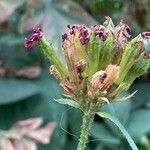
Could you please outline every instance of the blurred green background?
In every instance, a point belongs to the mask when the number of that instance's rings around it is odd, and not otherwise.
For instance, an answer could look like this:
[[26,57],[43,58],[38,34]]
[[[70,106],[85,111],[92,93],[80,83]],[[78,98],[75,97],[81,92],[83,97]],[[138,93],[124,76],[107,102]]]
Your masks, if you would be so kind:
[[[25,37],[29,36],[32,27],[40,25],[43,29],[46,36],[53,41],[54,46],[57,48],[58,55],[62,57],[60,50],[61,34],[65,32],[67,24],[78,23],[83,23],[89,26],[98,23],[103,23],[105,16],[110,16],[117,25],[121,19],[132,27],[132,36],[134,36],[145,30],[150,30],[150,0],[73,0],[75,1],[67,0],[0,0],[0,130],[8,130],[16,121],[26,119],[33,117],[43,117],[45,122],[56,122],[57,126],[48,145],[38,145],[38,150],[75,150],[80,132],[80,128],[82,121],[81,112],[72,108],[58,104],[52,100],[55,98],[60,98],[62,94],[62,90],[59,86],[59,84],[49,73],[49,69],[50,63],[42,57],[37,47],[28,50],[24,48],[24,41]],[[134,139],[140,150],[150,150],[150,70],[149,73],[135,81],[129,92],[138,91],[132,99],[123,103],[114,103],[103,107],[102,109],[118,117],[119,119]],[[87,150],[131,150],[123,136],[113,124],[96,116],[92,128]]]

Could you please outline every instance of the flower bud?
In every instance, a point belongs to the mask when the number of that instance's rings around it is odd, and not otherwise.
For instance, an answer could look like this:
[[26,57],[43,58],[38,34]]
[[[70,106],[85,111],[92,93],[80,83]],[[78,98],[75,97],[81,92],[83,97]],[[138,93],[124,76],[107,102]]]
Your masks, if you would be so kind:
[[119,50],[123,50],[125,46],[125,45],[127,42],[127,38],[131,36],[129,35],[131,32],[131,31],[130,27],[126,24],[120,23],[116,28],[115,26],[114,32],[115,44],[115,48]]
[[62,79],[61,75],[57,69],[54,65],[51,65],[49,70],[50,72],[50,74],[54,75],[55,78],[61,81]]
[[125,48],[128,41],[128,37],[130,37],[131,30],[129,26],[127,24],[123,24],[122,22],[117,26],[115,27],[113,32],[114,36],[114,52],[115,50],[114,62],[115,64],[119,64],[121,60],[121,58]]
[[108,66],[105,71],[99,71],[95,73],[92,77],[91,81],[90,82],[90,91],[93,92],[98,92],[98,91],[100,92],[107,91],[109,87],[113,84],[118,77],[119,71],[119,67],[115,65],[108,65]]

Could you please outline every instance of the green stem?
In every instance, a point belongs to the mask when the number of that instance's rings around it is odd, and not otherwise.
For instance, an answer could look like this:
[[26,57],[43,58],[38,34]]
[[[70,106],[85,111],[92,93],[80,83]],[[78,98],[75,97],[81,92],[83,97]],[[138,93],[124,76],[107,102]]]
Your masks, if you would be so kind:
[[91,125],[93,121],[95,113],[93,113],[92,109],[88,109],[90,110],[86,113],[84,113],[82,127],[81,133],[78,145],[77,150],[84,150],[86,148],[86,144],[88,140],[89,132],[89,131],[91,127]]

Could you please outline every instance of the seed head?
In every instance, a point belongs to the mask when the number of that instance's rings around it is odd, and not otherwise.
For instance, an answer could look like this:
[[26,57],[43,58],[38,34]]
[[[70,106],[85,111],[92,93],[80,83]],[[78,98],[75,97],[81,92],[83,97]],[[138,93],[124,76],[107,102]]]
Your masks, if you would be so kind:
[[94,92],[95,91],[100,91],[102,92],[107,90],[115,81],[118,77],[119,71],[119,67],[115,65],[108,65],[108,66],[105,71],[99,71],[97,72],[93,75],[90,83],[91,83],[91,87],[90,90]]

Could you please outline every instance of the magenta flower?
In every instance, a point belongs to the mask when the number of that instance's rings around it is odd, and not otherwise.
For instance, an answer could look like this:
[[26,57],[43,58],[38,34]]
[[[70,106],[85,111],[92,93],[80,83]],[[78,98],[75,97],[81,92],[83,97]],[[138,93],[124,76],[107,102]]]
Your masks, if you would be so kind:
[[107,38],[109,33],[106,31],[104,31],[104,29],[97,25],[94,25],[95,36],[98,37],[103,41],[105,41]]
[[24,44],[25,48],[29,48],[33,47],[36,43],[42,39],[43,35],[43,30],[39,27],[35,27],[32,29],[33,35],[29,38],[27,39],[26,37],[25,42]]
[[150,39],[150,31],[146,31],[141,34],[143,38],[148,39]]
[[[70,35],[74,35],[76,30],[77,31],[79,32],[79,38],[82,45],[84,45],[88,43],[89,41],[89,35],[87,27],[83,24],[79,25],[81,24],[73,24],[75,25],[70,25],[66,26],[69,28],[69,33]],[[64,35],[61,37],[64,38]]]

